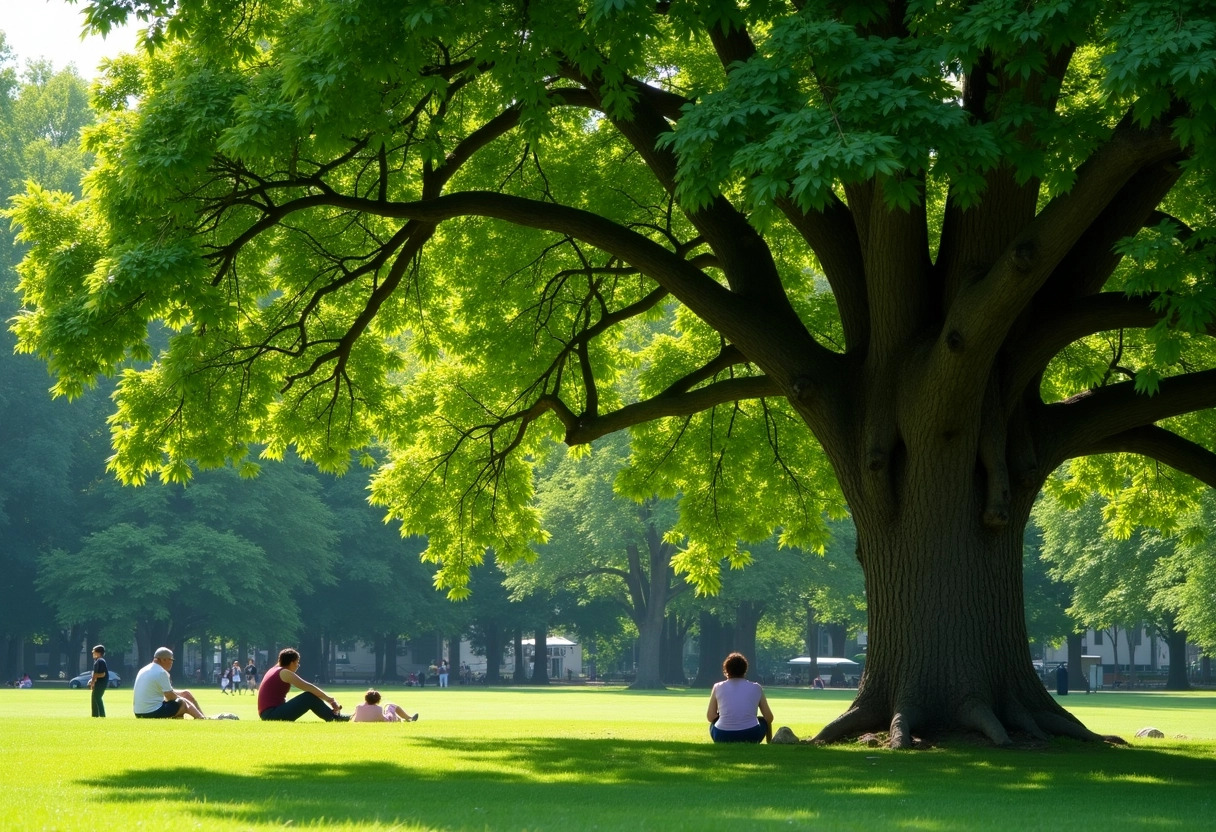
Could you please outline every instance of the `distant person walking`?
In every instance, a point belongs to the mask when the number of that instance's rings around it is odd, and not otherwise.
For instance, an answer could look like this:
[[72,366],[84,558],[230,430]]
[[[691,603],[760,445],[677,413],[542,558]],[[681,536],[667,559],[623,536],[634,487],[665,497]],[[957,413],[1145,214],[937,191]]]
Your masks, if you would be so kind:
[[[714,685],[709,702],[707,716],[710,726],[710,735],[715,743],[732,742],[758,743],[764,740],[771,740],[774,717],[761,686],[746,679],[748,661],[741,653],[733,652],[727,656],[723,663],[723,672],[727,679]],[[757,709],[762,716],[757,717]]]
[[241,668],[238,661],[234,660],[230,671],[231,687],[234,694],[243,693],[242,685]]
[[258,683],[257,674],[257,669],[252,656],[245,668],[245,677],[248,690],[252,692],[256,691]]
[[91,691],[91,716],[102,718],[106,716],[103,699],[104,694],[108,686],[109,673],[107,663],[104,658],[105,652],[105,646],[100,644],[93,647],[92,654],[94,660],[92,676],[89,683]]

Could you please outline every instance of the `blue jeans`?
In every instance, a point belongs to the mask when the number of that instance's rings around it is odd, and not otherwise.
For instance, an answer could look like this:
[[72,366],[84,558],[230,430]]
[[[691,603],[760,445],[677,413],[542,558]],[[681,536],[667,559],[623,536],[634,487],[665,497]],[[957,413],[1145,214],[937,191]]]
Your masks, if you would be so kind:
[[739,730],[722,730],[711,724],[710,733],[712,740],[716,743],[737,742],[760,743],[766,738],[768,730],[768,722],[762,717],[757,717],[758,724],[751,728]]
[[326,703],[314,694],[306,691],[288,700],[282,704],[262,711],[259,715],[262,720],[289,721],[294,721],[310,711],[325,721],[334,721],[335,713]]

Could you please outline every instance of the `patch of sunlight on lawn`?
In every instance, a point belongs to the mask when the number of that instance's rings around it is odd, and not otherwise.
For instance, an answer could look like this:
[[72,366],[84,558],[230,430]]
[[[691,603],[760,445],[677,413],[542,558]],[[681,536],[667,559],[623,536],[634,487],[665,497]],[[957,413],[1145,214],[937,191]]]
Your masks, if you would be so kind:
[[746,817],[739,817],[739,821],[777,821],[791,824],[812,822],[822,820],[824,815],[819,811],[806,809],[798,810],[780,809],[767,807],[758,809]]
[[1154,776],[1135,774],[1091,773],[1088,778],[1093,781],[1108,784],[1121,783],[1143,785],[1170,785],[1172,781],[1168,779]]
[[829,790],[831,793],[844,794],[852,796],[899,796],[908,794],[907,789],[894,783],[875,783],[871,784]]
[[931,818],[914,818],[895,821],[895,825],[900,828],[922,830],[944,830],[952,828],[940,820]]
[[997,788],[1007,791],[1023,792],[1024,791],[1040,791],[1047,790],[1051,785],[1047,782],[1021,782],[1019,783],[1011,783],[997,784]]

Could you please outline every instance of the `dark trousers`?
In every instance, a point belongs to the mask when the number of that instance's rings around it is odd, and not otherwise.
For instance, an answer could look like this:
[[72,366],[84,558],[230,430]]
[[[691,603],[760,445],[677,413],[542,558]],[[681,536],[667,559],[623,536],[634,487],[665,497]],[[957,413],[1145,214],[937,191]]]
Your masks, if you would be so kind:
[[92,717],[106,717],[103,696],[108,685],[108,680],[95,679],[91,692],[91,699]]
[[288,700],[281,705],[260,712],[260,718],[264,720],[287,721],[294,721],[310,711],[325,721],[332,721],[336,718],[334,711],[322,700],[314,694],[306,691]]
[[719,729],[713,725],[710,726],[710,734],[714,743],[736,742],[759,743],[766,738],[768,727],[767,721],[762,717],[757,717],[758,724],[752,728],[734,731],[724,730]]

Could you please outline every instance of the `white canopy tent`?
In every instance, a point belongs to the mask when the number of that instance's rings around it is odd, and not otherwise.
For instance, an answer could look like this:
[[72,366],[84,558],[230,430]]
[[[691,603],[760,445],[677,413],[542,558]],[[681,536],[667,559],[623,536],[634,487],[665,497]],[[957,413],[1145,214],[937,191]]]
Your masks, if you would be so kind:
[[[845,670],[861,667],[858,663],[849,659],[834,657],[817,657],[816,662],[819,668],[824,669],[831,669],[839,667]],[[813,662],[810,657],[803,656],[792,659],[787,664],[798,666],[804,666],[809,665]]]
[[[830,678],[843,674],[850,686],[856,685],[856,680],[860,673],[861,664],[850,659],[835,657],[819,657],[815,660],[820,679],[827,685]],[[804,667],[809,668],[812,662],[811,658],[806,655],[789,660],[788,664],[796,671]]]

